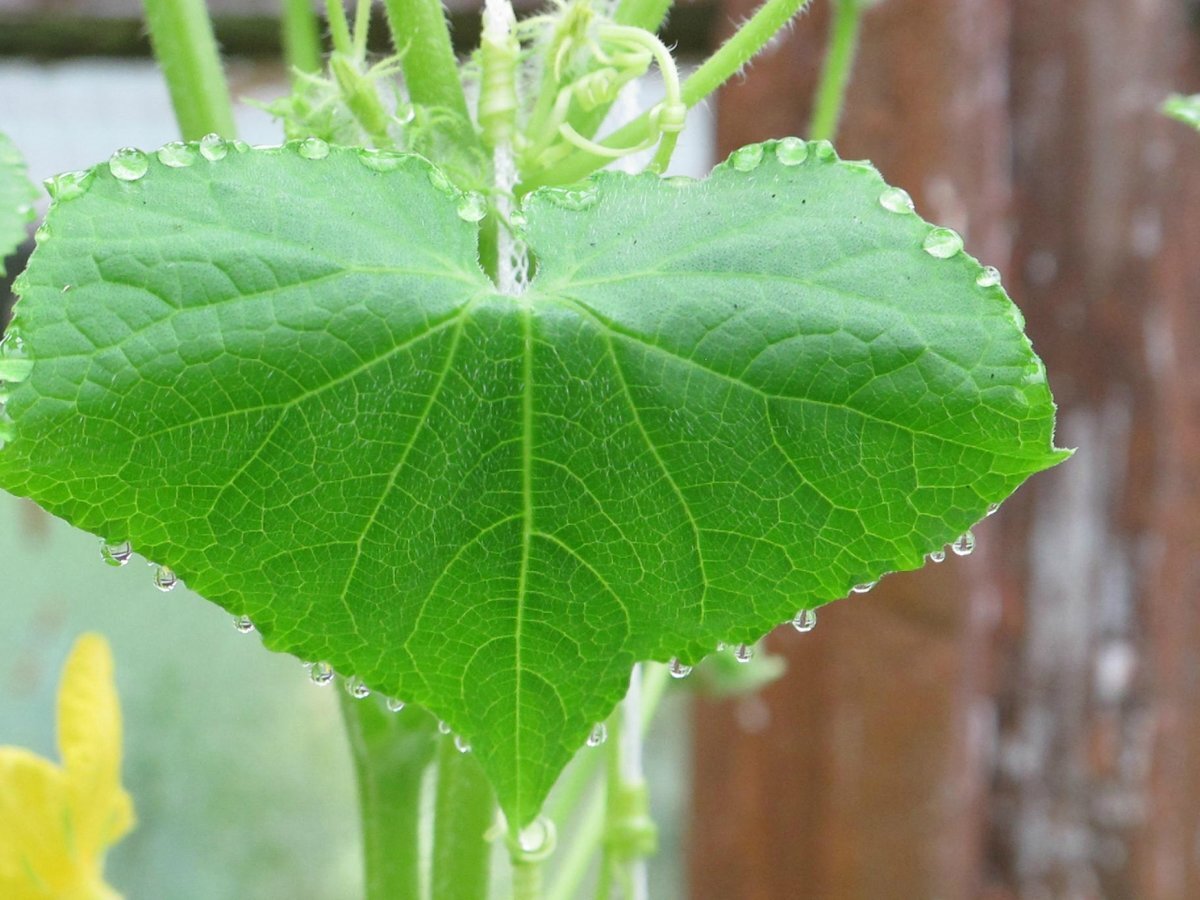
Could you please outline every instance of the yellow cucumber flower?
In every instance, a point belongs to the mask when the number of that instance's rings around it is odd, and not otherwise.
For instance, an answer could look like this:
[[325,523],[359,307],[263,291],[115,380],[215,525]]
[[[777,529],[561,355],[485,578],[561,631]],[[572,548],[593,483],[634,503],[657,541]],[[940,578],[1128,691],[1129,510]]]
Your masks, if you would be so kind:
[[76,641],[64,668],[58,692],[57,723],[61,767],[22,748],[0,746],[0,896],[8,900],[119,900],[120,895],[103,881],[103,861],[108,848],[132,829],[135,821],[131,798],[120,784],[121,746],[121,716],[114,683],[111,650],[103,636],[86,633]]

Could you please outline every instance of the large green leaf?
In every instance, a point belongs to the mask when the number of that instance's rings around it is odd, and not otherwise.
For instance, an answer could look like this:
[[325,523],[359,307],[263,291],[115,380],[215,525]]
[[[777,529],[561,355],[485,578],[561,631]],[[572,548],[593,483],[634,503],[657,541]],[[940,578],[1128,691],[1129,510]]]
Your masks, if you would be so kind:
[[24,161],[17,149],[5,135],[0,134],[0,275],[2,271],[3,259],[13,252],[26,238],[26,224],[33,219],[34,214],[33,201],[37,195],[28,178]]
[[328,662],[379,690],[427,706],[473,744],[511,821],[529,821],[565,763],[622,695],[634,660],[699,659],[721,641],[751,641],[780,622],[892,570],[916,568],[1034,473],[1063,458],[1052,446],[1053,408],[1042,370],[1001,287],[944,232],[924,224],[868,165],[838,162],[828,146],[792,141],[746,148],[702,183],[608,174],[574,190],[537,192],[525,204],[529,240],[541,267],[524,296],[499,295],[476,264],[477,207],[418,157],[286,149],[169,154],[173,167],[131,156],[64,183],[24,282],[17,320],[22,343],[0,366],[21,381],[9,404],[17,435],[0,455],[0,483],[78,525],[171,566],[201,595],[256,622],[269,647]]

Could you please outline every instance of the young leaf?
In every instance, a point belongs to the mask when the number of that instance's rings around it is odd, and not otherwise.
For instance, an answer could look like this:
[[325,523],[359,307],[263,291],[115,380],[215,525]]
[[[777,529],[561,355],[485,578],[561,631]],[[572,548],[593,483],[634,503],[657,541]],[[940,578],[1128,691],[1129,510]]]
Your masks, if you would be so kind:
[[37,192],[29,182],[24,161],[16,148],[5,135],[0,134],[0,263],[26,239],[26,226],[34,217],[33,201]]
[[951,232],[929,229],[871,167],[837,161],[828,145],[791,141],[747,147],[701,183],[607,174],[571,190],[540,191],[525,202],[529,242],[541,266],[528,293],[500,296],[476,264],[478,207],[420,158],[303,145],[160,165],[98,167],[81,196],[57,203],[17,307],[23,358],[0,363],[25,378],[9,404],[17,436],[0,452],[0,485],[109,540],[129,540],[200,593],[238,615],[250,615],[269,647],[328,662],[373,688],[426,706],[472,744],[512,824],[535,814],[571,754],[624,693],[632,662],[674,656],[693,663],[721,640],[750,642],[802,608],[842,596],[889,570],[914,569],[1030,476],[1064,458],[1052,448],[1053,403],[1018,314],[993,277],[957,248]]

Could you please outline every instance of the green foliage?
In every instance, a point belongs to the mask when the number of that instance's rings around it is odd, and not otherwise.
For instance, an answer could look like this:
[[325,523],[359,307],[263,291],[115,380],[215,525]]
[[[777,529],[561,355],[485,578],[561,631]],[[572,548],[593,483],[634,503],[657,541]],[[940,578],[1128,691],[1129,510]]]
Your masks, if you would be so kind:
[[329,663],[377,690],[427,707],[471,743],[511,822],[529,822],[567,761],[623,695],[633,661],[702,658],[720,641],[751,642],[778,623],[894,570],[915,569],[1033,474],[1065,457],[1052,448],[1053,402],[1016,310],[990,273],[959,251],[952,232],[929,228],[868,164],[837,161],[829,144],[790,140],[743,148],[703,182],[606,173],[574,188],[533,193],[522,209],[539,270],[522,296],[501,296],[476,263],[480,205],[419,157],[335,148],[311,141],[267,151],[216,143],[173,148],[161,161],[129,153],[63,184],[23,283],[15,328],[0,359],[17,433],[0,455],[0,485],[109,540],[128,541],[232,613],[251,616],[270,648]]
[[0,133],[0,261],[14,251],[26,238],[26,226],[34,217],[33,201],[37,195],[28,178],[25,164],[18,150],[6,136]]
[[1175,94],[1169,97],[1164,103],[1163,112],[1170,117],[1200,130],[1200,94],[1188,96]]

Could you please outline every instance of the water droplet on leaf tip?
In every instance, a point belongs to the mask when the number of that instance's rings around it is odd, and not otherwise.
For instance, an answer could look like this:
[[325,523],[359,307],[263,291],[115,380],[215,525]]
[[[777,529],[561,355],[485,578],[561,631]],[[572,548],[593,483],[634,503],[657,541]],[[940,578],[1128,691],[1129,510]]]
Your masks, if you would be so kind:
[[456,735],[454,738],[454,746],[459,753],[469,753],[471,750],[471,745],[460,735]]
[[251,150],[251,146],[246,142],[240,139],[234,139],[228,143],[235,151],[241,154],[247,153]]
[[811,148],[815,158],[821,161],[826,162],[836,159],[836,152],[831,142],[827,140],[819,140],[813,142]]
[[446,721],[440,720],[437,725],[437,729],[441,734],[446,735],[450,734],[451,728],[449,724]]
[[870,581],[868,582],[860,583],[855,585],[851,588],[851,592],[859,594],[867,593],[875,587],[878,581]]
[[368,148],[358,150],[358,158],[362,164],[373,171],[382,172],[394,171],[399,168],[404,159],[404,155],[396,152]]
[[349,695],[355,699],[361,700],[369,696],[371,691],[356,675],[346,680],[344,684],[344,688]]
[[113,567],[121,567],[126,565],[132,557],[133,553],[130,542],[112,542],[102,541],[100,551],[102,561],[106,564]]
[[299,143],[298,148],[299,155],[306,159],[315,160],[321,160],[329,157],[330,149],[328,143],[320,138],[314,137],[309,137]]
[[668,664],[668,670],[670,675],[674,678],[681,679],[690,674],[692,667],[682,663],[678,658],[672,658]]
[[160,163],[171,168],[183,168],[193,165],[195,161],[195,153],[189,145],[181,141],[173,141],[164,145],[157,151],[156,155]]
[[311,664],[309,676],[312,682],[319,686],[327,686],[334,680],[335,672],[331,665],[326,662],[316,662]]
[[453,193],[454,189],[453,185],[447,176],[439,168],[430,168],[428,176],[430,181],[436,189],[445,193]]
[[817,614],[815,610],[807,609],[803,609],[798,611],[792,621],[792,626],[797,632],[804,633],[810,632],[815,628],[817,620]]
[[946,556],[944,549],[932,551],[928,555],[928,559],[935,564],[943,562],[945,560]]
[[971,554],[975,547],[975,538],[972,532],[968,530],[951,544],[951,548],[954,553],[959,556],[966,556]]
[[92,182],[93,176],[91,171],[74,171],[57,175],[45,180],[44,185],[51,199],[56,202],[63,202],[78,198],[86,193]]
[[889,186],[879,196],[880,205],[889,212],[900,214],[906,214],[914,212],[915,208],[914,202],[908,192],[902,188]]
[[393,697],[387,698],[385,703],[387,710],[393,713],[397,713],[401,711],[405,708],[405,702]]
[[555,841],[555,831],[553,822],[540,814],[535,820],[519,832],[517,838],[517,843],[521,851],[526,854],[539,854],[551,850]]
[[149,164],[147,155],[137,148],[125,147],[114,152],[108,162],[109,170],[117,179],[128,182],[136,181],[145,176],[148,170]]
[[939,259],[948,259],[963,251],[963,242],[961,236],[952,229],[941,227],[934,227],[926,236],[923,243],[923,249],[932,256]]
[[751,171],[758,167],[764,158],[764,149],[762,144],[751,144],[735,150],[730,156],[730,164],[735,170],[745,172]]
[[248,634],[255,631],[255,627],[249,616],[235,616],[233,619],[234,628],[241,634]]
[[754,651],[751,645],[744,643],[739,643],[734,651],[734,657],[737,662],[742,663],[749,663],[753,657]]
[[807,143],[796,137],[784,137],[775,146],[775,154],[778,161],[785,166],[795,166],[801,164],[807,159],[809,152]]
[[604,722],[596,724],[590,732],[586,742],[588,747],[596,747],[602,745],[607,739],[607,728]]
[[992,266],[986,266],[976,279],[977,286],[986,288],[1000,285],[1001,281],[1001,275],[998,269]]
[[989,517],[993,515],[1000,510],[1000,504],[995,502],[989,504],[986,509],[985,513],[985,517]]
[[229,146],[225,140],[216,133],[210,133],[201,138],[199,145],[199,152],[206,159],[210,161],[218,161],[224,159],[228,153]]
[[159,591],[166,592],[172,591],[178,585],[178,579],[172,568],[165,566],[157,566],[154,577],[154,585]]
[[487,202],[485,197],[478,192],[470,191],[462,195],[458,202],[457,211],[458,217],[467,222],[474,223],[481,221],[487,214]]

